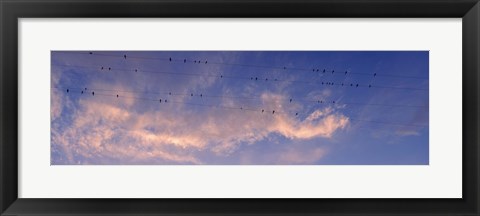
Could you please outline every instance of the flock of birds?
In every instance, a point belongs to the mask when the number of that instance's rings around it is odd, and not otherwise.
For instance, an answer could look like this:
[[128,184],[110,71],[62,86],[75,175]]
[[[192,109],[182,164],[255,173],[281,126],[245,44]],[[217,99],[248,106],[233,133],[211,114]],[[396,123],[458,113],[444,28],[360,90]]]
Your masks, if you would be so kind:
[[[336,83],[328,81],[322,81],[320,84],[330,86],[336,85],[341,86],[348,86],[357,88],[361,86],[370,88],[380,86],[373,86],[370,84],[362,86],[358,83],[351,83],[347,84],[342,82],[343,83]],[[242,106],[239,107],[223,107],[223,108],[234,109],[246,110],[253,111],[258,111],[262,113],[266,113],[269,112],[273,115],[279,112],[275,110],[259,109],[245,108]],[[193,61],[185,59],[181,60],[173,59],[171,57],[166,58],[169,62],[176,61],[183,61],[183,63],[192,62],[198,64],[208,64],[208,61],[193,60]],[[147,99],[152,101],[156,101],[160,103],[167,103],[171,102],[176,103],[183,103],[193,105],[201,105],[203,104],[195,104],[182,102],[170,101],[166,98],[159,98],[155,99]],[[312,69],[312,72],[327,73],[334,75],[336,70],[331,70],[330,72],[325,69]],[[88,88],[83,88],[79,91],[81,95],[89,93],[93,96],[95,96],[95,90],[88,92]],[[96,95],[103,96],[114,97],[118,98],[123,97],[128,97],[118,94],[98,94]],[[319,104],[329,104],[327,103],[335,104],[335,101],[313,100]],[[110,71],[115,70],[111,67],[101,66],[99,70],[106,70]],[[193,97],[197,94],[201,99],[205,95],[202,93],[198,94],[190,93],[190,96]],[[256,77],[250,77],[250,80],[258,81],[262,78]],[[73,90],[79,90],[75,89],[66,88],[66,92],[69,93]],[[125,53],[122,58],[126,60],[128,57]],[[370,75],[377,78],[377,73],[374,73]],[[289,98],[289,103],[294,102],[293,98]],[[341,74],[348,75],[350,72],[346,71]],[[134,69],[135,72],[144,71],[139,69]],[[405,76],[405,78],[421,78],[419,77],[413,77]],[[229,76],[220,75],[220,78],[225,78]],[[292,113],[296,116],[299,116],[299,112]],[[94,55],[94,52],[89,52],[88,55]],[[222,108],[221,106],[217,106],[211,105],[211,107],[217,107]],[[393,87],[394,88],[408,89],[409,88]],[[279,81],[276,77],[272,81]],[[169,96],[171,96],[173,92],[168,92]],[[283,67],[283,70],[287,70],[287,67]],[[265,78],[265,82],[269,80],[268,78]],[[410,125],[413,126],[423,126],[421,125]],[[133,97],[129,97],[135,99],[140,99]],[[418,106],[410,106],[413,107],[420,107]],[[425,90],[423,89],[416,89],[419,90]],[[391,104],[386,106],[392,106]],[[384,123],[388,124],[388,122],[384,122]],[[407,126],[409,124],[404,124]]]
[[[352,83],[338,82],[336,83],[332,81],[307,81],[293,80],[295,81],[287,80],[281,80],[277,78],[267,77],[263,77],[263,78],[255,76],[248,77],[230,76],[221,74],[215,77],[225,78],[240,79],[248,79],[254,81],[265,80],[263,81],[289,82],[308,83],[315,84],[319,84],[327,86],[352,87],[359,88],[357,87],[374,88],[382,88],[412,90],[425,91],[429,89],[407,87],[395,86],[381,86],[369,84]],[[208,60],[187,60],[186,58],[180,59],[173,59],[172,57],[164,58],[151,58],[135,56],[128,56],[128,58],[126,54],[123,54],[123,59],[127,61],[127,58],[140,59],[160,60],[172,62],[181,62],[185,63],[190,62],[200,64],[198,63],[208,64]],[[357,75],[370,76],[374,78],[377,77],[377,73],[365,73],[344,71],[339,73],[334,70],[329,71],[326,69],[322,69],[314,68],[310,71],[326,74],[332,74],[330,75],[339,74],[346,75],[353,74]],[[239,66],[246,67],[256,67],[276,69],[291,70],[301,70],[308,71],[311,69],[297,68],[290,68],[285,66],[281,67],[253,65],[240,64],[224,63],[216,62],[212,64],[229,65]],[[202,76],[202,74],[188,73],[178,73],[155,71],[141,70],[137,68],[132,70],[135,72],[160,73],[182,75],[194,75]],[[394,77],[398,78],[413,79],[428,79],[428,77],[408,76],[401,75],[383,74],[378,74],[378,76]],[[115,57],[120,57],[119,55],[103,54],[99,54],[92,52],[88,52],[89,55],[97,55]],[[99,70],[109,70],[107,71],[115,70],[111,67],[101,66]],[[121,70],[126,71],[123,69],[114,69],[121,71]],[[58,65],[61,66],[67,66],[65,65]]]

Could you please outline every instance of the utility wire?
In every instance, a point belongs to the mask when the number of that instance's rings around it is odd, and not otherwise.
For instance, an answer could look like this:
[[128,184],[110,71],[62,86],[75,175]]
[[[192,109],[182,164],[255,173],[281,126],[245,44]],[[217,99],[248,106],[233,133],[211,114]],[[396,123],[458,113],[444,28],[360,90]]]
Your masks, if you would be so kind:
[[[69,89],[65,89],[68,94],[74,93],[72,94],[90,95],[93,97],[97,96],[118,98],[119,99],[124,98],[145,101],[153,102],[161,104],[170,104],[168,103],[177,104],[182,104],[194,106],[198,106],[223,109],[247,111],[265,114],[270,114],[275,115],[282,114],[293,115],[297,116],[306,113],[296,112],[284,112],[277,110],[273,109],[269,109],[255,108],[243,106],[228,106],[208,104],[202,104],[194,103],[179,101],[174,101],[163,98],[158,99],[154,98],[146,98],[140,97],[126,96],[118,94],[109,94],[99,93],[94,91],[87,88],[82,90],[74,89],[77,91],[72,91]],[[376,124],[393,125],[400,126],[423,127],[427,127],[428,125],[409,124],[405,124],[393,122],[386,122],[356,118],[347,118],[350,120],[371,123]]]
[[[326,72],[326,69],[316,68],[301,68],[282,66],[268,66],[264,65],[244,64],[237,63],[219,62],[207,61],[209,60],[191,59],[183,58],[177,59],[170,57],[162,57],[164,58],[156,57],[135,56],[133,55],[119,54],[117,55],[113,54],[99,53],[91,51],[92,52],[64,52],[70,54],[76,54],[89,55],[102,56],[127,59],[139,59],[160,61],[177,62],[183,63],[204,64],[222,65],[231,66],[247,67],[256,68],[271,69],[281,71],[286,71],[290,70],[301,71],[322,72]],[[367,76],[373,76],[398,78],[413,79],[428,79],[428,77],[399,75],[378,73],[371,73],[351,72],[345,71],[345,74],[349,74]],[[337,73],[331,73],[337,75],[341,75],[344,73],[337,70]]]
[[107,66],[91,67],[86,66],[70,65],[52,64],[53,66],[66,67],[81,68],[90,69],[95,71],[99,71],[110,72],[119,71],[141,73],[165,74],[181,76],[213,77],[224,79],[234,79],[247,80],[259,82],[265,81],[266,82],[284,82],[293,83],[310,84],[326,86],[348,87],[357,88],[370,88],[393,89],[404,90],[425,91],[429,89],[392,86],[384,86],[367,84],[353,83],[354,82],[346,83],[340,83],[326,80],[322,81],[314,81],[292,80],[283,80],[276,78],[267,77],[251,76],[247,77],[237,76],[224,75],[220,73],[219,75],[202,74],[196,73],[172,72],[154,70],[129,69],[115,68]]
[[[65,89],[76,90],[87,90],[103,92],[111,92],[147,94],[148,95],[162,95],[175,96],[192,97],[192,96],[208,98],[220,98],[218,99],[226,98],[230,99],[251,100],[263,101],[263,98],[259,96],[253,96],[245,97],[241,96],[221,95],[213,95],[201,93],[178,93],[170,91],[153,92],[153,91],[127,90],[112,89],[94,88],[88,88],[66,87],[51,87],[53,88],[65,90]],[[286,98],[282,101],[295,102],[299,101],[319,104],[325,104],[348,105],[371,106],[394,107],[400,107],[421,108],[428,107],[426,106],[414,105],[394,104],[363,103],[355,102],[347,102],[331,100],[323,99],[311,99],[313,98],[306,99],[302,99],[294,97],[283,97]],[[276,100],[275,103],[281,100]]]

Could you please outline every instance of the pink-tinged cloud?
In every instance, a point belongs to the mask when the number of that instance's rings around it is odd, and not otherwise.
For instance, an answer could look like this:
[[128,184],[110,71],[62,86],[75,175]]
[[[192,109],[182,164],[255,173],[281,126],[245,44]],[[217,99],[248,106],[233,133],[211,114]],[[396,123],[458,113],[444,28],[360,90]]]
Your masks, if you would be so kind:
[[[95,96],[88,99],[80,99],[77,111],[73,114],[71,127],[62,130],[54,129],[53,141],[62,145],[70,160],[74,160],[72,155],[81,155],[86,161],[80,162],[85,164],[92,163],[96,164],[101,163],[102,158],[120,159],[126,163],[141,163],[147,161],[157,160],[170,161],[176,163],[203,164],[195,153],[206,151],[225,156],[235,152],[241,144],[251,145],[263,140],[273,134],[277,134],[292,140],[299,139],[304,140],[322,137],[329,138],[338,130],[346,127],[349,122],[348,118],[329,107],[313,111],[307,118],[302,120],[287,114],[291,107],[297,108],[302,105],[285,106],[285,100],[282,96],[269,93],[263,93],[261,102],[268,107],[277,111],[276,115],[241,110],[207,109],[202,113],[188,112],[189,106],[177,106],[171,103],[160,109],[155,109],[138,112],[131,111],[134,104],[129,102],[119,102],[119,99],[108,97],[104,98]],[[275,159],[279,164],[288,161],[301,164],[309,161],[315,161],[326,153],[321,148],[314,151],[301,153],[293,151],[289,151]]]
[[316,123],[312,123],[309,121],[297,122],[293,122],[287,118],[281,118],[277,119],[275,124],[271,126],[272,128],[272,132],[276,132],[288,138],[293,139],[309,139],[317,137],[331,137],[334,132],[338,129],[343,129],[348,123],[348,118],[344,116],[334,115],[328,115],[318,122]]

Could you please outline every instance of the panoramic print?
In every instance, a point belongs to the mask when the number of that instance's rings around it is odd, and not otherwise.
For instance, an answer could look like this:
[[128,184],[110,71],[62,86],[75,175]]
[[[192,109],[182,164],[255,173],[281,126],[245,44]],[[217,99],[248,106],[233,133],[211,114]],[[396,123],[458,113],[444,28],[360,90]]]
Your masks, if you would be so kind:
[[423,51],[101,51],[51,51],[51,165],[429,165],[429,51]]

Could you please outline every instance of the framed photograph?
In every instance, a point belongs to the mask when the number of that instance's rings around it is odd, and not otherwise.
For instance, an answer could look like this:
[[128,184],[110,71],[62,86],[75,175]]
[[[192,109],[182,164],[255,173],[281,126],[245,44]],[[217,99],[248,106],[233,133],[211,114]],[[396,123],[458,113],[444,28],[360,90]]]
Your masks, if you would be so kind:
[[479,215],[479,153],[478,127],[480,6],[477,0],[351,1],[336,0],[288,1],[95,1],[83,0],[45,1],[4,1],[0,2],[1,24],[0,177],[0,215]]

